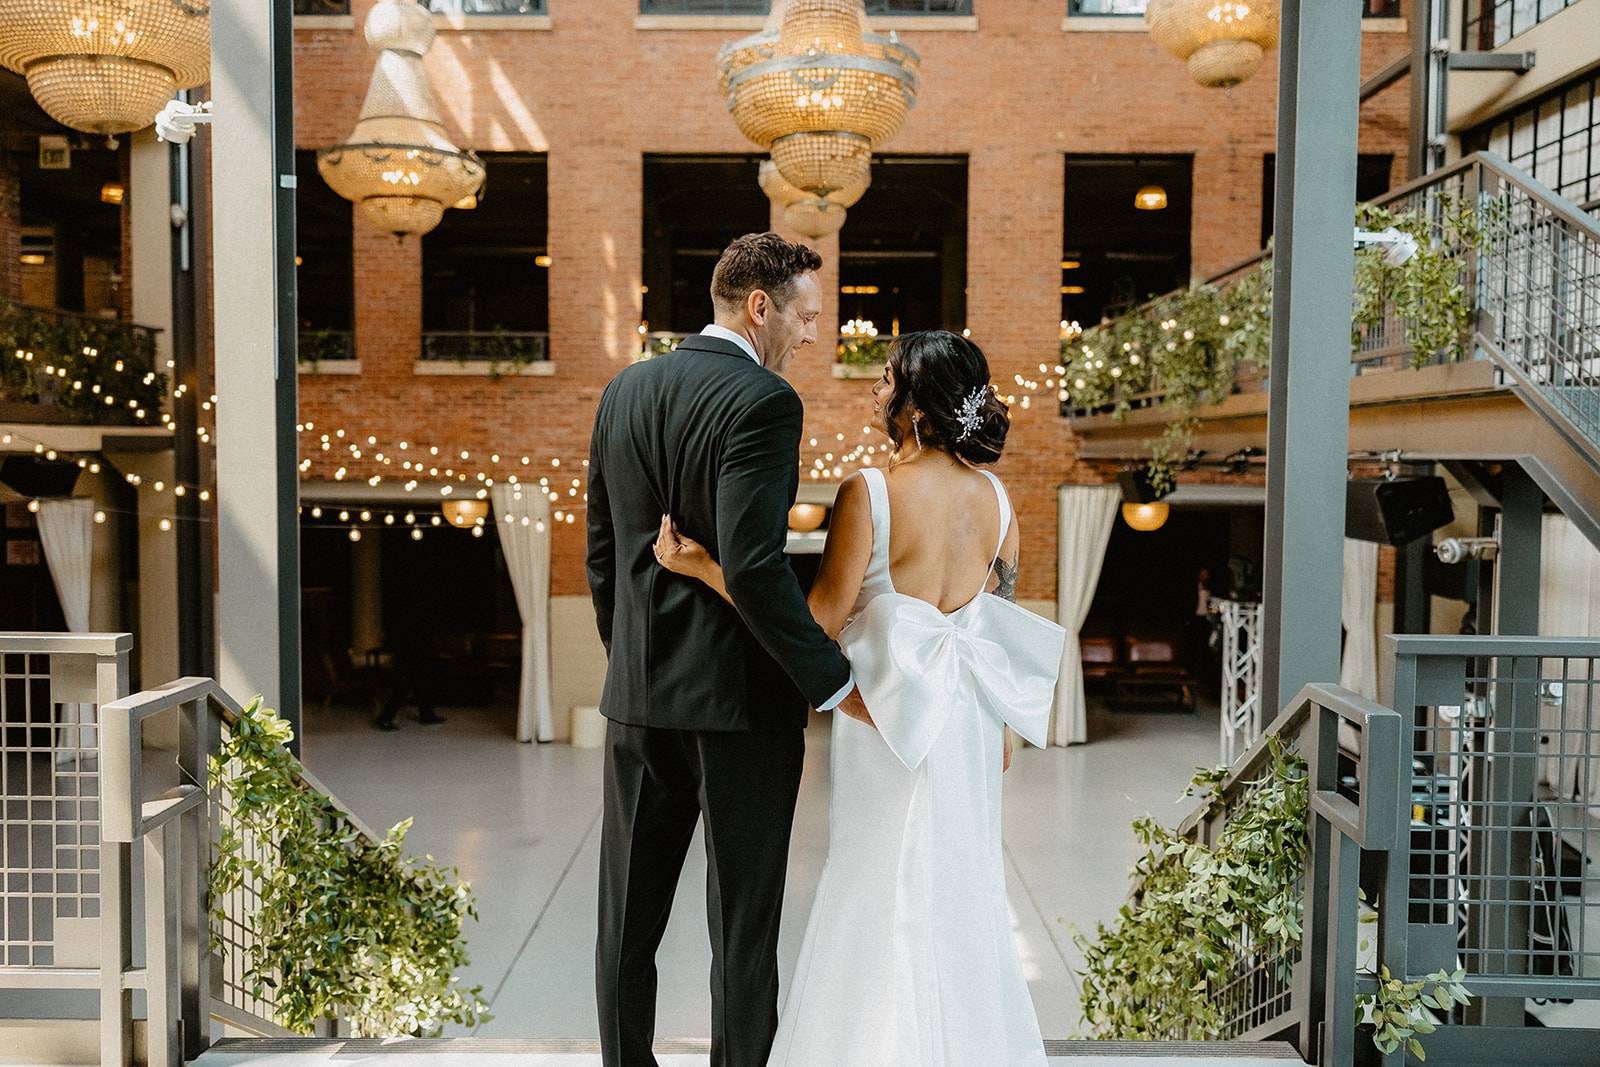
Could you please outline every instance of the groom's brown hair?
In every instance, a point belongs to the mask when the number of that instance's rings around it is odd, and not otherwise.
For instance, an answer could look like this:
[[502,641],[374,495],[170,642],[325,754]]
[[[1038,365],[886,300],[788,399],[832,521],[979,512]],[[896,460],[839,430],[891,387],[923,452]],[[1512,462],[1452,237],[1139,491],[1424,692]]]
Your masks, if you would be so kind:
[[744,234],[725,248],[714,269],[711,287],[713,302],[718,308],[738,308],[753,290],[764,290],[780,307],[786,302],[795,279],[822,266],[821,256],[808,246],[790,242],[775,232]]

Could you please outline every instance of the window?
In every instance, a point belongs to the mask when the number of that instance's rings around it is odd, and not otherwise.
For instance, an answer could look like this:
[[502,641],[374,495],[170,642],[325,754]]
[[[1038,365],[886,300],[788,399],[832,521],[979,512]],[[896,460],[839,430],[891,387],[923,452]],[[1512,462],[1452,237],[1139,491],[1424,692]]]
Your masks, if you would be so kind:
[[882,156],[873,159],[871,186],[849,213],[839,237],[840,326],[884,338],[918,330],[943,329],[960,332],[966,325],[968,163],[966,157]]
[[1504,115],[1467,134],[1462,141],[1466,150],[1490,150],[1576,204],[1585,205],[1600,199],[1600,99],[1600,77],[1590,76],[1559,88]]
[[546,13],[546,0],[426,0],[431,12],[438,14],[486,15],[542,15]]
[[423,360],[507,359],[526,362],[547,359],[549,268],[552,262],[548,253],[547,161],[545,156],[510,153],[481,153],[487,173],[483,198],[475,208],[448,210],[439,226],[423,237]]
[[293,15],[346,15],[350,14],[349,0],[294,0]]
[[[640,12],[647,15],[708,15],[768,14],[769,0],[640,0]],[[973,0],[866,0],[866,10],[869,15],[951,15],[964,16],[973,14]]]
[[770,229],[771,205],[758,185],[759,157],[751,155],[651,155],[644,158],[643,189],[643,245],[644,321],[649,334],[692,334],[713,319],[710,285],[713,269],[724,248],[737,236]]
[[[1088,17],[1143,17],[1149,0],[1068,0],[1068,15]],[[1362,6],[1364,18],[1398,18],[1400,14],[1400,0],[1359,0]]]
[[353,205],[333,191],[318,173],[316,151],[296,151],[296,249],[297,309],[299,317],[299,355],[302,362],[314,363],[354,358],[353,337]]
[[[1152,297],[1185,285],[1189,281],[1192,196],[1192,157],[1187,155],[1067,155],[1065,162],[1065,222],[1061,268],[1061,319],[1087,327],[1127,311]],[[1136,202],[1136,195],[1150,193],[1142,209]]]
[[1492,50],[1574,4],[1578,0],[1464,0],[1463,16],[1464,36],[1463,46],[1470,50]]

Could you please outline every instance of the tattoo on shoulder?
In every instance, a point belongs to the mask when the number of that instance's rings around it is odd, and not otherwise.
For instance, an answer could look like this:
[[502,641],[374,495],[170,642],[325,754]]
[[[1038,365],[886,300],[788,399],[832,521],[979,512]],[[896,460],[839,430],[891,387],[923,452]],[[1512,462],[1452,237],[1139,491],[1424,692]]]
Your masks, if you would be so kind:
[[998,558],[995,562],[995,573],[999,581],[994,594],[1011,602],[1016,603],[1016,590],[1018,570],[1018,561],[1014,558],[1010,561]]

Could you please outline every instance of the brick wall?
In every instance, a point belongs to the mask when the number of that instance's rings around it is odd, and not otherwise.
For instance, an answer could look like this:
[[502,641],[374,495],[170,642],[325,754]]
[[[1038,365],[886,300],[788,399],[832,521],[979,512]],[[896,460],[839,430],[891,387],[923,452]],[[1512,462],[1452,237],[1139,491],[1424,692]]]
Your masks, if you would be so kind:
[[[319,426],[467,449],[513,456],[582,458],[598,392],[631,358],[640,316],[642,156],[651,152],[749,152],[715,90],[714,57],[739,31],[637,31],[635,0],[550,0],[552,31],[442,30],[427,62],[446,122],[461,145],[487,151],[549,152],[550,329],[557,374],[549,378],[416,377],[411,371],[420,329],[420,256],[415,239],[403,244],[356,224],[356,340],[364,371],[358,378],[302,377],[301,413]],[[979,32],[904,32],[925,59],[923,95],[891,151],[966,155],[969,160],[969,326],[990,357],[997,383],[1057,358],[1065,153],[1193,153],[1195,190],[1192,256],[1197,274],[1215,270],[1258,249],[1262,157],[1274,148],[1276,64],[1271,57],[1254,78],[1227,95],[1194,87],[1181,63],[1157,49],[1143,33],[1062,32],[1062,0],[977,0]],[[1077,468],[1072,433],[1047,401],[1017,414],[1011,445],[999,471],[1012,487],[1024,540],[1021,595],[1048,599],[1055,593],[1055,486],[1100,476]],[[357,30],[297,29],[295,78],[298,140],[302,148],[336,144],[355,122],[373,62],[358,30],[373,0],[352,0]],[[802,356],[791,376],[806,401],[810,433],[857,437],[870,409],[869,382],[832,380],[830,351]],[[1362,151],[1394,152],[1404,173],[1406,91],[1402,82],[1363,107]],[[582,523],[559,529],[554,540],[553,593],[582,593]],[[1366,33],[1363,70],[1371,74],[1408,48],[1407,34]],[[837,319],[835,240],[827,240],[829,304],[820,336],[830,337]],[[308,450],[314,478],[332,476],[326,454]],[[373,473],[356,463],[351,476]]]

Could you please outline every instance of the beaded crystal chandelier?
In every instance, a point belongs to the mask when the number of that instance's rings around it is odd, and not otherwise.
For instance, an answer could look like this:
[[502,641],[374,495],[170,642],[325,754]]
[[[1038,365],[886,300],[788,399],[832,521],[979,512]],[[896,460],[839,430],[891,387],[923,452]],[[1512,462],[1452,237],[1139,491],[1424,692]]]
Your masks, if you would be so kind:
[[893,36],[876,35],[868,30],[863,0],[776,0],[762,33],[725,45],[718,58],[720,84],[742,134],[770,153],[773,162],[788,183],[819,198],[867,184],[872,152],[896,134],[916,98],[920,57]]
[[1187,62],[1191,76],[1200,86],[1230,88],[1252,76],[1268,50],[1276,45],[1279,32],[1278,0],[1150,0],[1145,16],[1151,37],[1166,50]]
[[823,198],[795,186],[785,180],[773,161],[765,160],[760,164],[759,179],[760,188],[774,204],[782,208],[785,226],[813,240],[837,233],[843,226],[847,212],[867,191],[871,175],[863,175],[853,186],[833,191]]
[[146,128],[177,89],[195,87],[210,78],[210,0],[0,0],[0,65],[25,76],[37,103],[55,120],[74,129],[97,134],[113,134]]
[[486,169],[475,153],[459,150],[445,133],[422,58],[433,43],[435,32],[429,10],[413,0],[378,0],[365,21],[365,40],[378,56],[360,118],[345,143],[318,152],[318,170],[334,191],[357,204],[372,223],[398,236],[427,233],[440,223],[445,208],[467,202],[482,190]]

